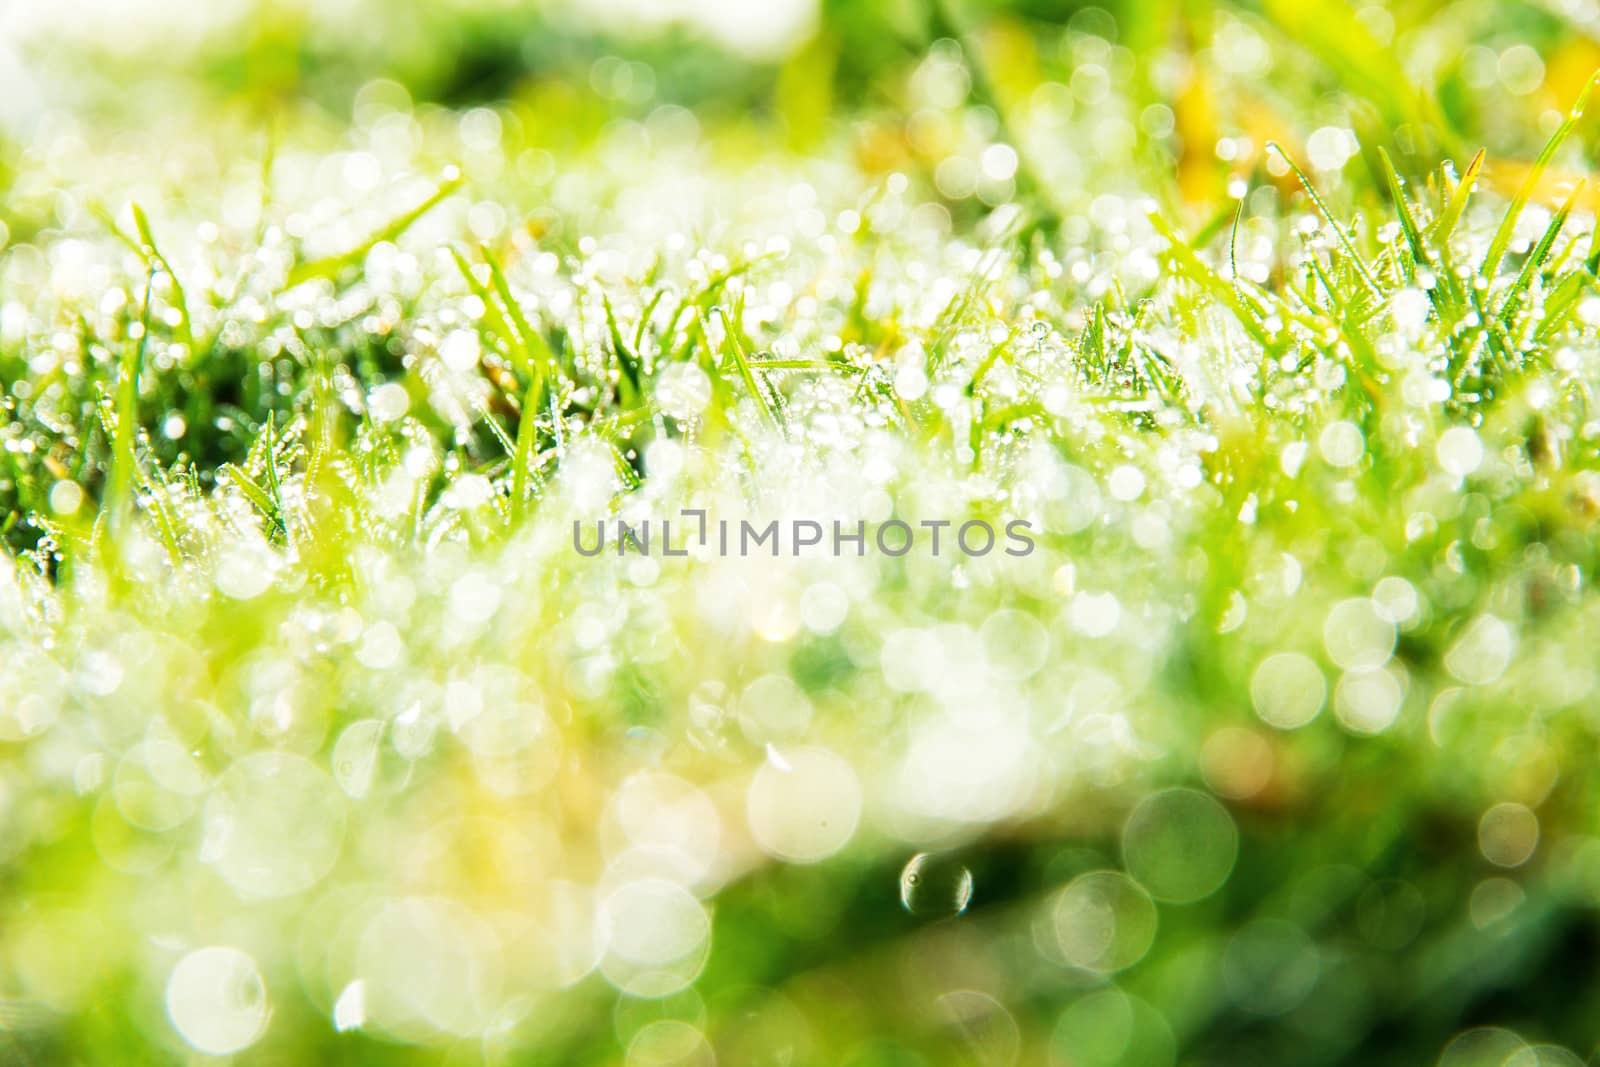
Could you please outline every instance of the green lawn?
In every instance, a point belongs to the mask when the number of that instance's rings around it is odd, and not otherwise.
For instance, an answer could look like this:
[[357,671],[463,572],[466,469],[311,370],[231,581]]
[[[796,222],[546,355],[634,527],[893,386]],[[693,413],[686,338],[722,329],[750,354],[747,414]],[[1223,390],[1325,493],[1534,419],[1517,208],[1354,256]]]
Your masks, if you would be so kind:
[[178,7],[69,1],[0,15],[0,1045],[0,1064],[142,1063],[1072,1067],[1305,1064],[1567,1067],[1600,1050],[1600,674],[1600,247],[1588,174],[1600,121],[1582,114],[1600,58],[1600,20],[1579,3],[1129,2],[1106,9],[1022,2],[502,5],[488,0]]

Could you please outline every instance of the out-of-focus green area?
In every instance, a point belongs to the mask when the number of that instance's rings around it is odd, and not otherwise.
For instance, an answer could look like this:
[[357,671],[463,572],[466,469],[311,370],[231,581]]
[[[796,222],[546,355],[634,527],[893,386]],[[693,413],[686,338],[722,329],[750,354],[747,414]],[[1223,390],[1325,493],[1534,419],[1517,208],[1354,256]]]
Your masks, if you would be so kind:
[[[1542,1067],[1590,1062],[1600,1041],[1600,820],[1595,787],[1600,321],[1593,192],[1584,182],[1600,131],[1576,109],[1600,60],[1600,10],[1587,3],[1053,3],[617,0],[587,4],[66,1],[0,9],[0,1063],[923,1065],[1431,1064]],[[573,549],[573,523],[678,519],[686,506],[720,518],[1033,523],[1037,552],[670,557]]]
[[[433,0],[397,13],[369,0],[321,4],[234,0],[199,10],[158,0],[127,0],[109,5],[73,2],[7,13],[10,111],[72,105],[130,122],[148,122],[165,112],[240,107],[263,119],[311,105],[342,121],[363,85],[380,78],[400,83],[416,102],[459,108],[512,102],[544,114],[548,136],[584,140],[614,115],[641,115],[666,103],[689,107],[704,119],[782,128],[799,148],[838,138],[866,116],[907,119],[908,87],[935,40],[960,39],[975,51],[973,102],[1005,110],[1054,82],[1068,86],[1085,62],[1071,51],[1069,29],[1096,36],[1111,46],[1101,70],[1134,107],[1168,107],[1140,127],[1156,141],[1200,138],[1237,125],[1264,136],[1292,137],[1308,118],[1345,118],[1371,152],[1380,144],[1422,171],[1439,155],[1472,151],[1486,138],[1505,151],[1535,152],[1549,131],[1548,112],[1565,110],[1600,58],[1591,14],[1575,3],[1242,3],[1164,0],[1127,6],[926,0],[863,4],[834,0],[782,0],[758,11],[737,3],[640,0],[520,4],[489,0]],[[1082,75],[1073,96],[1095,103],[1092,75]]]

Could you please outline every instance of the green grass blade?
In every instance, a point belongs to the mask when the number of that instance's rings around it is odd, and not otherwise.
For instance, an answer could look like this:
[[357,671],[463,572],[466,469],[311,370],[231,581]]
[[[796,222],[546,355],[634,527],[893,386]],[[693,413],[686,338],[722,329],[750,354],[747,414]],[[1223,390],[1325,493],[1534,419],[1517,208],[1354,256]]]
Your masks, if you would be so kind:
[[530,354],[487,285],[477,278],[471,264],[459,249],[451,247],[449,251],[455,264],[470,290],[484,306],[484,318],[493,332],[505,346],[515,369],[529,378],[535,375]]
[[140,378],[148,338],[152,290],[155,271],[153,265],[146,277],[145,297],[141,311],[139,336],[132,344],[126,345],[119,367],[119,376],[115,397],[115,420],[111,469],[108,481],[105,507],[110,516],[111,533],[116,534],[126,524],[132,505],[132,488],[136,479],[136,463],[135,446]]
[[532,326],[512,292],[507,278],[498,260],[486,244],[480,251],[489,270],[491,284],[504,306],[506,315],[518,341],[529,362],[529,367],[525,372],[529,377],[541,380],[556,375],[558,370],[555,354],[541,332]]
[[1240,226],[1243,218],[1245,206],[1245,199],[1241,198],[1235,211],[1230,234],[1229,247],[1229,262],[1231,275],[1231,280],[1237,281],[1240,277],[1237,261],[1237,243]]
[[189,302],[180,278],[160,249],[156,242],[146,214],[137,202],[130,204],[131,212],[143,251],[147,259],[154,261],[171,280],[175,305],[180,315],[180,321],[177,326],[178,339],[185,345],[191,356],[199,355],[196,348]]
[[1487,153],[1486,149],[1480,149],[1472,159],[1450,196],[1430,235],[1432,240],[1441,246],[1449,240],[1463,215],[1485,161]]
[[290,270],[286,284],[288,288],[319,278],[333,279],[346,270],[358,266],[375,246],[382,242],[395,240],[424,215],[455,192],[465,181],[456,168],[450,168],[445,178],[432,194],[416,207],[397,217],[356,246],[346,252],[299,264]]
[[1337,220],[1310,180],[1281,146],[1274,142],[1268,142],[1267,148],[1275,153],[1289,166],[1308,195],[1333,230],[1364,284],[1375,294],[1380,292],[1380,288],[1355,246],[1351,237]]
[[631,407],[643,398],[642,370],[639,359],[624,338],[609,295],[602,292],[602,303],[610,340],[622,374],[624,401],[625,406]]
[[832,360],[778,359],[759,359],[751,361],[752,368],[763,370],[807,370],[830,371],[858,374],[864,372],[862,368],[840,361]]
[[1387,151],[1380,145],[1377,150],[1380,158],[1385,179],[1413,260],[1416,264],[1426,266],[1429,262],[1429,256],[1420,230],[1407,199],[1399,176]]
[[1600,71],[1589,79],[1572,109],[1548,141],[1530,169],[1503,218],[1493,237],[1480,270],[1482,277],[1493,278],[1508,248],[1521,214],[1541,181],[1550,162],[1571,134],[1582,117],[1593,89],[1600,80]]
[[1582,296],[1597,289],[1596,277],[1585,268],[1579,268],[1566,275],[1546,304],[1544,317],[1534,337],[1541,343],[1553,336],[1568,323]]
[[513,455],[511,495],[511,513],[513,521],[519,521],[524,515],[531,477],[533,459],[537,448],[537,418],[543,383],[535,382],[528,390],[524,398]]
[[[724,349],[726,357],[732,360],[740,377],[755,400],[770,425],[777,428],[780,424],[778,418],[752,370],[751,365],[734,335],[733,327],[727,313],[719,306],[712,308],[724,321]],[[696,314],[702,335],[709,344],[710,332],[705,318],[697,307]]]
[[1236,288],[1200,259],[1162,217],[1153,213],[1149,218],[1157,232],[1170,243],[1165,254],[1179,274],[1207,291],[1230,311],[1254,340],[1264,348],[1271,346],[1271,339],[1261,320],[1240,296]]
[[238,488],[247,501],[280,533],[284,532],[282,519],[270,493],[258,483],[238,464],[225,464],[220,468]]
[[632,338],[632,347],[635,352],[643,351],[643,339],[651,318],[655,310],[667,293],[666,288],[660,288],[655,293],[645,307],[640,316]]
[[278,470],[278,447],[279,441],[275,425],[275,414],[269,411],[265,432],[268,445],[265,456],[265,467],[270,491],[280,529],[287,535],[287,516],[283,504],[283,495]]
[[1515,280],[1504,296],[1498,318],[1508,326],[1520,308],[1522,302],[1540,268],[1548,258],[1555,242],[1586,185],[1586,181],[1580,181],[1551,221],[1535,248],[1529,256]]

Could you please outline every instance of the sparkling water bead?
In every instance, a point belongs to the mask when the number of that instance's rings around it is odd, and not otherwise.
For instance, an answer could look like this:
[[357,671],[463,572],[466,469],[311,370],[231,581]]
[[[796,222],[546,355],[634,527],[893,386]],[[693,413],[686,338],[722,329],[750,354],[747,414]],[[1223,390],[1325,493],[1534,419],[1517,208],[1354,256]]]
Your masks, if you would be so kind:
[[973,891],[973,878],[970,870],[953,856],[931,853],[919,853],[910,860],[902,871],[900,879],[900,898],[905,909],[913,915],[930,918],[950,917],[963,913],[969,905]]

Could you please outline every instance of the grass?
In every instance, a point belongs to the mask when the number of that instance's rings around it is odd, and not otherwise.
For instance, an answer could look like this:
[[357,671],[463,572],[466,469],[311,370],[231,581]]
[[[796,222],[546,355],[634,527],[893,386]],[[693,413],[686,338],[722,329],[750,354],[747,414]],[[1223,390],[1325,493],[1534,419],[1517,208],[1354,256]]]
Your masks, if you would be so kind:
[[[1337,11],[1276,0],[1260,8],[1170,6],[1188,66],[1130,10],[1087,9],[1056,25],[1021,7],[935,4],[924,17],[826,6],[815,38],[785,59],[733,59],[696,40],[625,42],[564,22],[536,47],[521,15],[427,6],[463,68],[340,49],[339,27],[283,21],[173,46],[170,68],[131,50],[104,59],[148,73],[129,99],[95,97],[93,39],[44,54],[89,97],[74,118],[37,116],[0,140],[0,680],[0,1055],[6,1062],[707,1063],[856,1064],[1573,1063],[1593,1054],[1597,861],[1593,750],[1600,254],[1588,184],[1590,55],[1544,10]],[[574,551],[573,523],[693,519],[910,522],[915,551],[723,557]],[[1032,554],[967,556],[950,545],[961,523],[1022,520],[1038,533]],[[218,77],[243,47],[262,83]],[[920,522],[950,522],[935,556]]]

